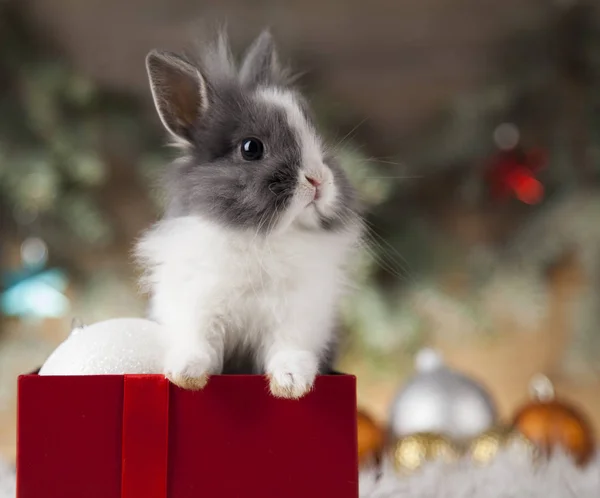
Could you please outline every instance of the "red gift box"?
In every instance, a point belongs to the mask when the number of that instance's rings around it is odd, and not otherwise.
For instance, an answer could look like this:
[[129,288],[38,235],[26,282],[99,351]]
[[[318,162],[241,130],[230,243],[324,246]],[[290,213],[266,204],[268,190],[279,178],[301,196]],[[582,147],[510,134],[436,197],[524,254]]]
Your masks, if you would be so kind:
[[358,479],[355,377],[345,375],[318,376],[313,391],[300,400],[275,399],[269,393],[263,376],[213,376],[203,390],[195,392],[181,390],[160,376],[91,376],[71,377],[27,375],[19,378],[17,474],[17,498],[319,498],[357,498]]

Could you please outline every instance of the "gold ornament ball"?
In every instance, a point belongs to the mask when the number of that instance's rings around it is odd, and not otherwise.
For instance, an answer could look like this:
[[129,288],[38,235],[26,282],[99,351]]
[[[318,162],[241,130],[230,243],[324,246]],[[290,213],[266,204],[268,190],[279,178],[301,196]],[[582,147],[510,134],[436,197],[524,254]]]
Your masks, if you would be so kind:
[[426,463],[441,460],[446,463],[451,463],[457,460],[460,455],[456,446],[447,438],[438,434],[426,433],[418,433],[398,439],[393,445],[391,450],[393,462],[396,470],[400,473],[411,473],[419,469]]
[[592,430],[590,425],[581,413],[573,407],[555,400],[547,401],[534,401],[522,407],[516,414],[514,418],[514,425],[545,454],[549,455],[556,446],[560,446],[568,452],[579,465],[585,465],[590,459],[594,452],[594,439]]
[[474,462],[480,464],[488,464],[495,458],[502,449],[517,449],[532,457],[534,456],[534,446],[522,433],[513,427],[507,426],[497,426],[477,436],[470,444],[467,451],[469,458]]
[[584,465],[591,459],[594,453],[595,440],[592,427],[583,413],[569,404],[555,398],[554,386],[549,378],[539,373],[531,379],[530,386],[531,401],[520,408],[514,416],[513,425],[521,431],[546,456],[550,455],[555,447],[561,447],[571,455],[577,464]]
[[373,458],[378,458],[383,448],[384,442],[384,432],[382,429],[372,418],[362,411],[358,411],[357,418],[358,440],[358,452],[359,462],[362,463]]

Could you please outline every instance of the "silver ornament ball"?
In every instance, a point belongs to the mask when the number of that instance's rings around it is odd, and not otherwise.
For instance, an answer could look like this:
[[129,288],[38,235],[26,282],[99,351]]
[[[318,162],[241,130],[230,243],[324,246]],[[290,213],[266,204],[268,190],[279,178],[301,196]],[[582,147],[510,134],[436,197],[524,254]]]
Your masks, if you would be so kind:
[[426,349],[418,353],[416,363],[417,374],[408,381],[398,394],[393,404],[390,420],[390,429],[393,435],[398,438],[417,433],[434,433],[444,435],[458,441],[466,441],[491,427],[496,423],[497,411],[492,398],[480,384],[465,375],[447,367],[439,354],[432,350]]

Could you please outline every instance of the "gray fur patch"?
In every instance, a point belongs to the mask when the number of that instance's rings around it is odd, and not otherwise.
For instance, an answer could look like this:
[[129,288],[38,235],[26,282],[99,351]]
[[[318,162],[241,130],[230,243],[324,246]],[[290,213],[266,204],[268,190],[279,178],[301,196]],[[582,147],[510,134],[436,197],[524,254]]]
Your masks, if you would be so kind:
[[[175,215],[196,214],[207,215],[219,223],[236,227],[266,230],[278,221],[277,213],[286,210],[298,181],[298,173],[301,166],[301,153],[297,138],[288,126],[284,112],[254,98],[238,85],[230,84],[226,86],[222,84],[211,100],[211,105],[204,119],[197,125],[193,138],[193,149],[190,157],[176,165],[169,173],[171,213]],[[265,151],[263,159],[256,161],[247,161],[242,158],[240,148],[243,138],[256,137],[264,143]]]
[[[208,106],[189,132],[190,141],[185,157],[174,163],[167,173],[168,216],[203,215],[222,225],[264,232],[275,226],[288,206],[298,184],[302,158],[302,145],[300,139],[288,124],[285,111],[255,97],[257,88],[270,87],[283,88],[290,73],[280,66],[269,33],[261,35],[248,52],[238,72],[224,34],[206,49],[197,60],[187,59],[198,68],[206,84]],[[333,172],[338,193],[334,215],[321,218],[321,228],[327,230],[340,229],[357,210],[355,193],[342,169],[332,156],[324,160]],[[253,136],[263,142],[265,149],[264,157],[257,161],[247,161],[242,158],[240,150],[242,140]],[[305,100],[297,94],[298,106],[308,123],[312,126],[311,114]]]

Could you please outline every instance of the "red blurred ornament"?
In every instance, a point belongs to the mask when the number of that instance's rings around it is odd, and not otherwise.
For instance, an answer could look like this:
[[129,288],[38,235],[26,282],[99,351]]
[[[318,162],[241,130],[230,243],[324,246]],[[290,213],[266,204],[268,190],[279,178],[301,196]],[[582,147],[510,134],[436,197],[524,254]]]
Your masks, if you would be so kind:
[[493,159],[488,172],[487,179],[489,183],[492,197],[498,200],[504,200],[512,196],[527,204],[537,204],[544,198],[544,188],[541,182],[536,178],[536,174],[546,165],[546,153],[538,148],[525,151],[519,149],[501,150]]

